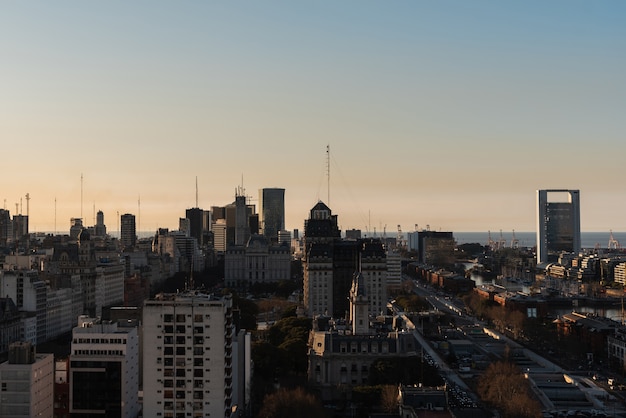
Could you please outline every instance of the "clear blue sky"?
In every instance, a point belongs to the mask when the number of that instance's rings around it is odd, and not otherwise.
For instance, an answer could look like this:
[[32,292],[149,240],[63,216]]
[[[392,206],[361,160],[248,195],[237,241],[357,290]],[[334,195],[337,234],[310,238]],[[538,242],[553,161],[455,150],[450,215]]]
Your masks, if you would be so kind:
[[22,199],[21,212],[26,213],[25,193],[30,193],[31,231],[69,230],[69,218],[81,216],[81,172],[83,176],[83,216],[87,225],[93,224],[94,210],[103,210],[109,231],[117,230],[116,213],[139,213],[141,230],[176,227],[186,208],[195,206],[195,181],[198,177],[198,205],[203,208],[231,203],[242,180],[248,194],[257,200],[259,187],[285,187],[288,229],[301,228],[310,208],[320,199],[327,201],[326,146],[330,143],[330,203],[343,228],[409,230],[415,226],[454,231],[534,230],[536,188],[580,188],[583,231],[626,231],[624,158],[626,147],[626,1],[455,1],[177,2],[165,1],[101,2],[4,2],[0,16],[0,132],[3,148],[0,194],[11,214]]

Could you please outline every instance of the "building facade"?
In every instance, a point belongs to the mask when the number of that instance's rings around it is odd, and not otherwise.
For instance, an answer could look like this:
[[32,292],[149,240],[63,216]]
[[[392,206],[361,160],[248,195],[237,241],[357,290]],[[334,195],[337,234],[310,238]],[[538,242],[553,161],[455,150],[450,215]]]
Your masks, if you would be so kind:
[[309,384],[320,393],[324,401],[332,400],[337,396],[339,387],[348,388],[368,384],[371,366],[377,359],[394,357],[405,358],[416,356],[417,342],[412,334],[393,331],[382,331],[370,326],[369,307],[370,303],[363,275],[359,273],[354,276],[349,294],[349,321],[343,325],[338,321],[327,329],[319,330],[319,319],[316,319],[309,340],[309,354],[308,377]]
[[354,274],[359,271],[365,278],[365,285],[368,289],[369,301],[369,313],[375,316],[386,309],[387,297],[387,269],[386,254],[382,242],[376,239],[342,240],[340,231],[337,225],[337,218],[325,204],[319,202],[311,211],[309,219],[305,221],[304,254],[303,264],[304,272],[304,305],[308,315],[312,317],[316,315],[330,315],[336,318],[345,318],[349,311],[349,302],[346,296],[350,290]]
[[54,354],[37,354],[33,345],[27,342],[14,342],[9,348],[8,362],[0,364],[0,418],[30,418],[35,417],[52,418],[54,411],[54,397],[53,393],[54,385]]
[[279,245],[271,243],[269,239],[262,235],[252,235],[245,246],[234,245],[229,247],[225,254],[224,278],[227,287],[243,291],[249,290],[251,285],[258,284],[272,283],[290,279],[291,259],[289,246],[285,244]]
[[285,203],[284,199],[285,189],[279,188],[264,188],[259,190],[259,200],[260,204],[259,208],[260,222],[263,235],[271,241],[269,242],[278,242],[278,232],[285,229]]
[[127,323],[128,326],[119,327],[117,323],[103,322],[98,319],[82,316],[73,330],[72,337],[69,374],[69,396],[70,412],[72,417],[85,418],[97,416],[106,417],[136,418],[140,410],[140,404],[138,399],[139,383],[139,341],[136,323]]
[[[575,253],[580,251],[581,247],[580,202],[580,195],[579,190],[556,189],[537,190],[537,264],[546,263],[550,261],[555,261],[559,252],[566,252]],[[554,194],[560,197],[566,195],[567,200],[549,201],[549,195]]]
[[131,248],[135,247],[137,239],[137,235],[135,219],[135,215],[129,214],[122,214],[120,220],[120,241],[122,248]]
[[220,298],[196,292],[181,294],[161,294],[144,303],[143,316],[144,335],[143,380],[144,395],[143,414],[147,417],[181,417],[231,416],[233,406],[233,394],[237,383],[233,370],[233,349],[234,327],[232,317],[232,300],[230,295]]

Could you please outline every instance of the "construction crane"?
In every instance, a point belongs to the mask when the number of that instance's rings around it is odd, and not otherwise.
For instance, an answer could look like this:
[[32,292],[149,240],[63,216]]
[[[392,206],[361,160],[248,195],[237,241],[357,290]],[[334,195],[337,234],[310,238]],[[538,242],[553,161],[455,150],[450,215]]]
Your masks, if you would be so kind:
[[489,246],[491,250],[496,250],[497,245],[495,241],[492,238],[490,230],[488,230],[488,246]]
[[610,230],[610,235],[608,245],[608,249],[621,249],[621,246],[619,242],[614,236],[612,230]]
[[519,246],[519,239],[517,239],[515,235],[515,231],[513,228],[512,232],[511,247],[512,248],[517,249]]
[[500,237],[498,243],[498,249],[501,249],[505,247],[506,246],[506,242],[503,236],[502,231],[501,229],[500,232]]

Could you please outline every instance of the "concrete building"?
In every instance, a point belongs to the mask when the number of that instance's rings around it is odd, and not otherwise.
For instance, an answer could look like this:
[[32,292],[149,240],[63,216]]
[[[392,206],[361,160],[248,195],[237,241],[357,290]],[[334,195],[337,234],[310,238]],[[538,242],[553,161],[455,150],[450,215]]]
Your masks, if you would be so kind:
[[205,243],[204,237],[206,231],[207,233],[209,229],[209,225],[207,223],[207,212],[200,208],[191,208],[186,210],[186,217],[189,221],[189,235],[197,240],[198,247],[202,247]]
[[1,295],[10,297],[14,302],[20,312],[27,313],[31,313],[36,319],[36,333],[35,340],[29,341],[34,344],[39,344],[46,341],[47,327],[47,291],[45,282],[39,277],[39,273],[34,270],[22,270],[14,271],[0,272],[0,283],[2,284]]
[[22,329],[21,314],[11,297],[0,297],[0,353],[5,353],[9,350],[9,345],[14,342],[19,341]]
[[308,375],[309,384],[318,391],[324,401],[331,401],[340,394],[338,387],[350,388],[368,383],[370,368],[376,359],[393,357],[408,358],[417,354],[417,342],[412,334],[395,331],[379,331],[369,325],[371,320],[368,307],[370,303],[362,274],[355,274],[349,294],[349,322],[342,325],[342,321],[334,321],[328,329],[320,329],[320,318],[314,319],[314,326],[310,336]]
[[100,209],[97,213],[96,218],[96,224],[94,228],[94,235],[97,237],[105,237],[107,232],[106,226],[104,223],[104,214]]
[[232,300],[230,295],[219,298],[194,291],[182,294],[160,294],[143,304],[143,341],[144,345],[143,370],[143,383],[144,395],[143,414],[147,417],[176,417],[180,416],[201,417],[209,416],[230,417],[235,407],[243,408],[243,405],[234,405],[233,400],[240,385],[245,383],[238,380],[232,363],[237,360],[233,351],[234,327],[232,316]]
[[[556,261],[559,252],[565,252],[576,253],[580,251],[581,247],[580,202],[580,195],[579,190],[557,189],[537,190],[537,265],[551,261]],[[549,195],[555,195],[559,198],[555,201],[549,201]]]
[[396,292],[400,290],[402,285],[402,261],[401,256],[399,252],[395,250],[387,250],[386,255],[387,269],[386,284],[388,291],[388,293],[392,292]]
[[278,237],[279,231],[285,230],[285,203],[284,199],[285,189],[281,188],[264,188],[259,190],[259,215],[262,234],[272,242],[278,242]]
[[254,284],[274,283],[283,280],[289,280],[291,272],[291,261],[290,248],[286,243],[279,245],[271,243],[269,239],[262,235],[252,235],[245,246],[234,245],[229,246],[225,254],[224,278],[227,287],[246,292]]
[[131,248],[135,247],[137,240],[137,235],[135,219],[135,215],[129,214],[122,214],[120,220],[120,241],[122,248]]
[[138,399],[139,383],[139,341],[136,321],[120,328],[117,323],[103,322],[98,319],[80,316],[77,327],[73,329],[70,360],[70,386],[69,390],[71,415],[76,418],[101,416],[106,417],[136,418],[140,410],[140,404]]
[[364,275],[370,302],[369,311],[371,315],[376,315],[385,310],[387,302],[387,290],[386,286],[387,272],[386,255],[382,243],[376,239],[342,240],[340,231],[337,225],[337,218],[324,203],[318,202],[311,211],[309,219],[305,221],[304,254],[303,264],[304,272],[304,306],[309,316],[322,315],[330,315],[336,318],[345,318],[349,311],[349,303],[347,298],[355,272],[360,272]]
[[4,247],[5,246],[10,245],[13,241],[13,225],[10,214],[10,211],[5,209],[0,209],[0,246]]
[[34,346],[27,342],[14,342],[9,348],[9,356],[7,362],[0,364],[0,418],[30,418],[35,417],[52,418],[54,410],[53,406],[54,398],[53,394],[54,384],[54,354],[36,354]]
[[439,266],[445,265],[454,264],[455,258],[454,252],[455,248],[455,240],[452,232],[445,232],[437,231],[423,230],[418,232],[418,260],[420,263]]

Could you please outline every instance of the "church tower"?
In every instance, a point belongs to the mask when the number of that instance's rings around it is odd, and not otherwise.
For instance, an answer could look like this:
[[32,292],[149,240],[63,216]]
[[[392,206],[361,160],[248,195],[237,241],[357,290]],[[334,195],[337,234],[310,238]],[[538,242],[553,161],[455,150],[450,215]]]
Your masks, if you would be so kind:
[[369,300],[365,292],[365,286],[363,282],[363,276],[361,272],[356,272],[353,278],[352,287],[350,291],[350,318],[353,335],[365,335],[369,334],[369,317],[368,313],[369,305]]

